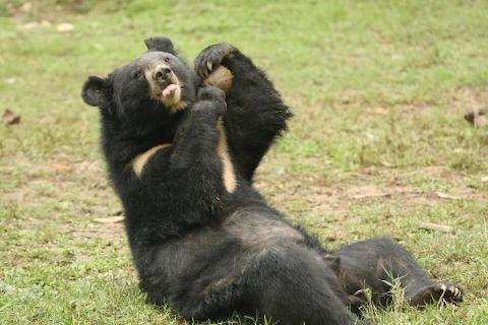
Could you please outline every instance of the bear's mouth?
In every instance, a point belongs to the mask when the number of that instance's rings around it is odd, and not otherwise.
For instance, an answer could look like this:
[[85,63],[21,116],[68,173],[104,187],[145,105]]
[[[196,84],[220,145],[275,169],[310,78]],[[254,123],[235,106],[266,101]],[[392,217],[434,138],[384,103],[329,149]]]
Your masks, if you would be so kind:
[[161,87],[161,91],[160,100],[165,106],[173,110],[177,110],[184,106],[181,101],[182,95],[182,88],[180,84],[176,78],[176,83],[170,83],[165,86]]
[[150,86],[151,98],[160,102],[166,107],[174,111],[178,110],[184,106],[182,102],[182,86],[178,78],[173,72],[169,72],[165,77],[153,77],[152,74],[148,74],[146,77],[149,82]]
[[176,84],[170,84],[163,88],[162,93],[162,98],[165,99],[169,99],[174,97],[175,96],[178,89],[178,85]]

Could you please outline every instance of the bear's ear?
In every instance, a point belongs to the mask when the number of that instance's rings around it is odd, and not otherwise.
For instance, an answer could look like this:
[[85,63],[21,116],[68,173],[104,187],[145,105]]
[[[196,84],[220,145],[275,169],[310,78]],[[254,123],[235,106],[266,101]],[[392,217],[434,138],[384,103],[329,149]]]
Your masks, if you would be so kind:
[[92,106],[103,107],[109,102],[110,96],[110,88],[109,81],[96,76],[90,76],[84,84],[81,95],[85,103]]
[[168,38],[163,36],[159,37],[153,37],[145,39],[144,42],[146,45],[148,49],[148,51],[160,51],[170,53],[174,55],[176,55],[172,41]]

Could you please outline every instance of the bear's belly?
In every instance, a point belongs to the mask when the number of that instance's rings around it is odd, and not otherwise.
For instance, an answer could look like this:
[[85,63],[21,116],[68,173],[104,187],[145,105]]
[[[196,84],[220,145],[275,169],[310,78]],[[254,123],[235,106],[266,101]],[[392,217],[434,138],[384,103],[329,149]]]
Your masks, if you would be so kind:
[[259,251],[269,247],[282,244],[282,243],[299,242],[303,240],[303,235],[297,230],[274,216],[269,215],[269,211],[261,211],[257,210],[237,211],[227,218],[223,225],[226,231],[234,237],[238,239],[244,249],[253,251],[255,250]]
[[177,292],[182,292],[182,288],[187,288],[204,296],[216,290],[224,290],[226,286],[231,286],[238,275],[247,273],[247,269],[255,264],[270,251],[275,252],[279,251],[286,253],[286,247],[304,241],[303,235],[297,230],[274,216],[269,210],[248,209],[235,211],[225,219],[223,223],[212,227],[206,227],[195,230],[182,237],[151,248],[153,253],[145,256],[152,260],[147,266],[145,274],[146,279],[153,278],[152,290],[145,286],[150,291],[163,293],[168,298]]

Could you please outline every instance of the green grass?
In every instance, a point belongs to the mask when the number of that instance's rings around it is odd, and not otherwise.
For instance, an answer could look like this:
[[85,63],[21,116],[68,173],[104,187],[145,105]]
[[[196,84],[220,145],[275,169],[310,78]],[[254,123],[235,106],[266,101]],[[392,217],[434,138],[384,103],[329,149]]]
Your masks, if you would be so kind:
[[[487,324],[488,315],[488,127],[474,129],[462,119],[465,110],[488,106],[488,5],[483,1],[404,1],[393,6],[391,1],[297,2],[286,4],[275,1],[116,1],[35,1],[31,10],[19,10],[25,1],[7,1],[0,5],[0,111],[9,108],[22,115],[21,125],[0,127],[0,319],[2,324],[148,324],[184,324],[169,308],[157,309],[146,303],[138,287],[121,224],[97,223],[95,219],[114,215],[121,207],[108,183],[98,144],[98,111],[83,104],[78,93],[88,74],[105,74],[143,52],[143,38],[163,34],[172,37],[180,51],[191,60],[206,45],[225,40],[237,45],[268,73],[296,114],[289,133],[268,154],[257,175],[257,186],[273,205],[320,236],[330,248],[353,240],[391,233],[418,257],[420,262],[435,278],[460,283],[467,293],[461,308],[432,306],[421,312],[407,307],[400,299],[389,310],[367,310],[374,321],[383,324]],[[420,230],[420,221],[452,226],[454,233]],[[71,33],[58,33],[56,25],[68,21],[76,27]],[[36,28],[26,29],[28,22],[40,22]],[[234,318],[233,323],[255,323]]]

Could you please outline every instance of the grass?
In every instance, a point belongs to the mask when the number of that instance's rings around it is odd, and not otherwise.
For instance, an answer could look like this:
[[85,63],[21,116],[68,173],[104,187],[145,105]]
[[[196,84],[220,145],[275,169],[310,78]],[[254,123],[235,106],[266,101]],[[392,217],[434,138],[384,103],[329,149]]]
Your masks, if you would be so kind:
[[[274,147],[258,170],[257,185],[271,203],[318,235],[331,248],[353,240],[390,234],[412,251],[435,278],[460,283],[467,291],[461,308],[432,306],[421,312],[404,305],[399,294],[395,305],[386,310],[367,309],[373,321],[383,324],[484,324],[488,323],[488,127],[475,129],[463,120],[464,111],[488,105],[488,5],[482,1],[404,1],[395,5],[388,1],[300,2],[289,3],[248,1],[103,1],[35,1],[31,8],[21,0],[0,4],[0,111],[10,108],[23,116],[20,125],[0,125],[0,315],[2,324],[180,324],[185,323],[169,308],[157,309],[147,304],[139,290],[121,224],[96,222],[97,218],[116,215],[121,207],[108,183],[98,144],[98,112],[82,103],[79,95],[82,83],[91,73],[102,75],[142,53],[144,37],[162,34],[171,36],[182,53],[191,60],[206,45],[225,40],[237,45],[267,71],[297,115],[288,134]],[[421,230],[421,221],[451,226],[453,233]],[[56,25],[67,21],[75,26],[71,33],[59,33]],[[231,323],[255,323],[235,317]]]

